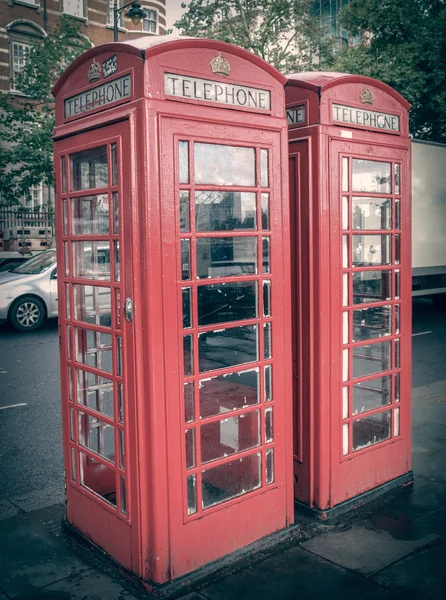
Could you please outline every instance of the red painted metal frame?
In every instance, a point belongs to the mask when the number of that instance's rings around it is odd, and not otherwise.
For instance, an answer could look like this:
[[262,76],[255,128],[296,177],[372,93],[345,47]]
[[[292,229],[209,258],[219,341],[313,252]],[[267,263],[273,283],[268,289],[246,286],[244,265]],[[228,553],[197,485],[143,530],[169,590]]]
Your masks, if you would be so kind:
[[[408,103],[396,92],[380,82],[365,77],[328,73],[303,73],[290,77],[286,89],[287,107],[308,101],[308,127],[289,126],[290,182],[293,221],[292,230],[292,246],[295,379],[294,398],[294,450],[295,498],[308,506],[324,511],[373,488],[410,472],[411,322],[411,224],[410,141],[408,137]],[[400,216],[401,230],[395,230],[393,210],[391,230],[342,230],[342,196],[353,197],[396,197],[392,186],[392,194],[355,193],[341,191],[342,156],[367,159],[401,164]],[[391,335],[352,344],[352,271],[392,270],[392,299],[355,306],[355,308],[375,307],[400,304],[400,333],[395,333],[395,318],[393,310]],[[360,108],[359,95],[366,86],[373,92],[374,105],[369,109],[399,115],[401,130],[399,135],[332,123],[331,111],[333,101]],[[342,269],[342,236],[352,234],[392,234],[392,265],[387,265]],[[350,380],[344,384],[342,374],[342,350],[390,340],[392,347],[392,361],[389,370],[352,380],[352,356],[349,365]],[[385,375],[392,375],[392,394],[396,373],[400,379],[400,402],[352,416],[351,385]],[[400,433],[394,437],[392,417],[390,439],[354,452],[351,445],[351,423],[359,418],[392,409],[399,407]],[[342,419],[342,389],[346,385],[350,389],[348,419]],[[343,307],[342,272],[349,273],[349,307]],[[342,311],[349,312],[349,344],[343,345]],[[349,453],[343,456],[342,423],[349,423]],[[400,264],[394,264],[395,234],[401,235]],[[400,339],[400,367],[395,366],[394,348],[396,339]],[[400,298],[395,300],[395,269],[400,271]],[[351,261],[351,248],[349,244],[348,255]]]

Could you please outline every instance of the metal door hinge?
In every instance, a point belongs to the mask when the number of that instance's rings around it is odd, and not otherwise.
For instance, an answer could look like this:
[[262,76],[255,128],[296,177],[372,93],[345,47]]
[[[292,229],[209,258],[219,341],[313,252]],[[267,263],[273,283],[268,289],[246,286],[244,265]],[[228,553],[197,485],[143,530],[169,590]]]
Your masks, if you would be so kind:
[[133,319],[133,303],[131,298],[126,298],[125,303],[125,317],[127,321],[131,322]]

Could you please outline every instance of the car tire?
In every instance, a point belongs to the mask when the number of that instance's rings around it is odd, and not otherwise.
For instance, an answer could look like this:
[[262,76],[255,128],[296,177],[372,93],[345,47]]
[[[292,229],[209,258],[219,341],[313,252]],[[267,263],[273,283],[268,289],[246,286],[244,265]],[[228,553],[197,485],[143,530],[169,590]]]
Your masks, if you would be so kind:
[[15,301],[12,305],[9,315],[10,321],[14,328],[21,332],[28,331],[34,331],[40,328],[44,323],[46,316],[44,303],[39,298],[32,296],[23,296]]

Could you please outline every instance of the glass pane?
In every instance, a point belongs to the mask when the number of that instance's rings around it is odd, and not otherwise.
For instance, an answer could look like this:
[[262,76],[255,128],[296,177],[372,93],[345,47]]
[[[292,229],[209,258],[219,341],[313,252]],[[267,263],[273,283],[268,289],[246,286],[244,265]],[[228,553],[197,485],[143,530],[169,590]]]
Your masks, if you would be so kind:
[[184,365],[184,376],[188,376],[193,374],[193,356],[192,335],[185,335],[183,338]]
[[343,437],[342,435],[343,441],[342,445],[343,447],[343,456],[347,455],[349,451],[349,425],[344,423],[343,428]]
[[395,164],[395,184],[394,186],[395,194],[400,194],[400,166],[399,164]]
[[342,381],[345,382],[349,380],[349,350],[345,348],[342,352]]
[[64,267],[65,265],[64,272],[65,276],[68,277],[70,273],[69,253],[69,242],[64,242]]
[[122,376],[122,339],[120,336],[116,336],[115,341],[116,339],[116,375],[118,376]]
[[61,175],[62,183],[61,188],[62,193],[66,193],[67,189],[66,180],[66,158],[62,156],[61,161]]
[[184,399],[185,421],[186,423],[194,421],[194,412],[195,414],[194,405],[194,382],[184,383]]
[[113,192],[112,196],[113,204],[113,233],[115,234],[119,234],[119,199],[118,194],[117,192]]
[[343,312],[343,344],[348,344],[349,340],[349,313],[347,312]]
[[66,199],[63,199],[62,202],[63,222],[63,235],[68,235],[69,226],[68,223],[68,218],[69,206],[68,202],[70,202]]
[[120,495],[121,513],[125,515],[127,514],[127,498],[126,487],[125,478],[121,476],[120,477]]
[[196,227],[197,231],[219,231],[242,230],[252,230],[256,229],[256,194],[251,192],[207,191],[196,191],[195,196]]
[[399,229],[401,228],[400,213],[400,200],[396,199],[395,202],[395,229]]
[[348,286],[349,276],[346,272],[343,275],[343,306],[348,306],[348,295],[349,297],[348,290]]
[[342,264],[343,268],[348,268],[349,264],[348,263],[348,244],[349,236],[345,235],[343,236],[342,237]]
[[391,163],[382,162],[358,159],[352,159],[352,190],[358,192],[363,192],[382,193],[386,194],[391,193]]
[[399,265],[400,263],[400,236],[401,235],[397,234],[395,236],[395,264]]
[[114,432],[114,427],[93,416],[85,414],[79,411],[79,444],[87,448],[106,459],[114,463],[115,457]]
[[392,199],[352,197],[352,229],[373,230],[382,230],[391,229],[391,219]]
[[203,380],[199,382],[200,412],[201,418],[204,418],[254,405],[259,403],[259,368],[250,370],[231,373]]
[[342,191],[345,191],[344,192],[349,190],[349,160],[347,157],[343,157],[345,158],[342,158]]
[[274,482],[274,449],[272,448],[266,451],[266,484],[270,484]]
[[84,371],[80,369],[76,369],[77,381],[77,402],[106,415],[112,419],[114,416],[113,391],[113,382],[109,379]]
[[382,337],[391,333],[391,306],[383,306],[374,308],[358,309],[353,311],[353,342],[357,342],[370,339]]
[[395,270],[395,298],[400,298],[400,272],[399,270]]
[[119,282],[120,280],[120,245],[119,241],[115,241],[113,242],[114,246],[114,281]]
[[261,198],[262,222],[262,229],[265,230],[269,230],[270,228],[269,209],[269,194],[265,193],[261,193]]
[[252,186],[256,186],[255,175],[256,171],[255,166],[255,149],[253,148],[219,145],[202,143],[194,143],[195,172],[195,183],[202,184]]
[[400,368],[400,342],[401,341],[397,340],[395,342],[395,368]]
[[265,442],[268,443],[273,441],[273,408],[269,408],[265,410]]
[[353,422],[353,450],[357,451],[390,438],[390,424],[391,420],[390,415],[390,411],[386,411],[370,415]]
[[271,282],[269,281],[264,281],[263,284],[263,316],[271,316]]
[[112,339],[110,334],[90,330],[76,327],[74,328],[75,336],[75,357],[76,361],[101,370],[111,373],[113,369],[112,366]]
[[226,283],[200,286],[197,288],[198,304],[198,325],[205,325],[256,318],[257,316],[257,282],[239,282],[235,283]]
[[357,415],[359,414],[390,403],[391,399],[390,392],[390,374],[385,377],[379,377],[358,383],[353,386],[353,415]]
[[183,324],[183,328],[190,328],[192,325],[191,297],[191,288],[182,288],[182,302]]
[[97,188],[108,187],[107,146],[95,148],[86,150],[70,155],[71,179],[71,191],[77,191]]
[[342,398],[342,415],[343,419],[347,419],[349,415],[349,402],[348,391],[348,387],[343,387]]
[[67,359],[70,360],[71,360],[71,327],[72,326],[68,325],[66,327],[66,335],[67,355]]
[[112,178],[111,185],[116,186],[118,183],[118,172],[117,151],[117,147],[116,143],[112,143],[114,144],[111,144],[111,160],[112,174]]
[[125,438],[124,431],[120,430],[118,430],[119,448],[119,465],[121,469],[125,469]]
[[267,149],[260,149],[260,156],[261,178],[261,187],[268,187],[269,184],[268,169],[269,158],[268,154],[269,154]]
[[120,423],[124,423],[124,407],[123,388],[123,384],[121,383],[116,383],[117,406],[118,408],[118,419]]
[[216,422],[201,425],[201,457],[202,463],[206,463],[215,460],[256,447],[260,444],[260,416],[259,411],[255,411],[249,413],[231,417],[228,417]]
[[200,372],[204,372],[251,362],[258,360],[258,330],[256,325],[249,325],[232,328],[222,329],[199,334],[198,342],[199,360],[199,366]]
[[400,306],[401,305],[397,304],[395,306],[395,333],[399,333],[400,331]]
[[80,463],[80,471],[81,485],[87,488],[105,500],[116,508],[116,482],[114,470],[88,457],[80,451],[79,455]]
[[352,235],[352,259],[354,267],[365,266],[386,265],[391,263],[391,235]]
[[180,191],[180,232],[190,232],[190,208],[189,195],[189,191]]
[[196,495],[196,475],[191,475],[187,477],[187,489],[188,511],[188,515],[194,514],[197,510]]
[[263,259],[262,264],[262,272],[265,273],[270,273],[271,270],[270,265],[270,239],[269,237],[266,237],[262,238],[262,255]]
[[110,247],[109,242],[83,242],[72,242],[73,270],[73,276],[81,278],[100,280],[110,280]]
[[181,260],[182,276],[182,280],[187,280],[191,279],[190,260],[190,239],[181,239]]
[[353,348],[353,379],[388,370],[391,368],[391,341],[387,341]]
[[394,411],[394,422],[393,433],[394,437],[398,436],[400,431],[400,410],[401,409],[397,408]]
[[399,402],[400,400],[400,375],[398,372],[394,377],[394,396],[395,402]]
[[378,270],[374,271],[365,271],[353,273],[353,303],[358,304],[371,302],[384,301],[391,298],[391,271],[385,270]]
[[267,365],[264,369],[264,390],[265,402],[268,402],[272,400],[272,367],[271,365]]
[[93,286],[74,285],[74,319],[93,324],[105,326],[111,326],[111,296],[109,288]]
[[72,234],[109,234],[109,200],[107,194],[77,198],[71,198],[72,218]]
[[195,429],[190,429],[185,432],[186,456],[186,469],[195,467]]
[[261,454],[254,454],[234,461],[205,470],[202,475],[202,488],[203,508],[205,509],[242,495],[261,487]]
[[342,229],[344,230],[348,230],[349,228],[349,210],[348,197],[343,195],[342,200]]
[[253,274],[257,273],[257,238],[253,237],[227,237],[223,238],[200,238],[196,240],[196,244],[197,276],[200,278],[234,276],[246,274]]
[[71,448],[71,471],[72,479],[75,483],[77,479],[76,476],[76,453],[74,448]]
[[268,323],[264,323],[264,358],[269,360],[272,356],[272,326],[271,322],[266,322]]
[[189,145],[187,141],[179,141],[179,183],[189,183]]

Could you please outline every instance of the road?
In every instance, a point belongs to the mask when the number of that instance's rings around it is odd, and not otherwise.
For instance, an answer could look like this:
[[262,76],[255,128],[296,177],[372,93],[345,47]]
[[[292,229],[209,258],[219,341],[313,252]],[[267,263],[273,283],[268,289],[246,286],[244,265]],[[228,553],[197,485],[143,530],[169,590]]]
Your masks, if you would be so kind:
[[[0,513],[10,513],[18,508],[28,512],[63,500],[63,472],[62,451],[57,322],[53,320],[47,323],[42,330],[34,333],[18,333],[6,325],[0,326]],[[444,365],[446,342],[446,312],[435,309],[430,301],[418,297],[413,305],[413,386],[416,387],[446,379],[446,371]]]

